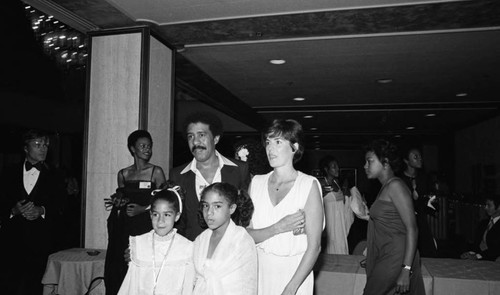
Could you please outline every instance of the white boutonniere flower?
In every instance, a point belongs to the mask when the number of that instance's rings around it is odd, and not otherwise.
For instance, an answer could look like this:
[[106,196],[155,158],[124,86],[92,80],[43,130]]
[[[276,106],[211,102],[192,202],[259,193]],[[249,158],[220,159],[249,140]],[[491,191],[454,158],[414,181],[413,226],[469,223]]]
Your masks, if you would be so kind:
[[247,148],[241,148],[238,152],[237,154],[239,158],[241,161],[245,161],[245,162],[247,161],[247,157],[249,154],[249,152]]

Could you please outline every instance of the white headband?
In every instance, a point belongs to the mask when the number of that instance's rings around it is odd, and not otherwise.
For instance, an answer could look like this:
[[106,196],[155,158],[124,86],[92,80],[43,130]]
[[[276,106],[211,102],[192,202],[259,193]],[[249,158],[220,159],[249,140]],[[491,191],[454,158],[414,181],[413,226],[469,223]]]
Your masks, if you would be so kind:
[[[176,186],[168,188],[167,189],[167,190],[172,192],[177,196],[179,203],[179,213],[182,213],[183,206],[182,205],[182,201],[179,193],[180,187],[181,186]],[[157,195],[155,194],[161,191],[165,189],[155,189],[157,190],[153,190],[151,193],[152,196]]]

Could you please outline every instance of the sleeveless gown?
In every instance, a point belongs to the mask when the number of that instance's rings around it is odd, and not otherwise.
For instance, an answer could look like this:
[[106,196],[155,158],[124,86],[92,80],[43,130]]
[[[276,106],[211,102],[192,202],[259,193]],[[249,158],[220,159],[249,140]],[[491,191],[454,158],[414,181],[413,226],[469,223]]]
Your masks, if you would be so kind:
[[[258,244],[257,243],[258,265],[258,295],[268,295],[281,294],[287,284],[295,272],[307,248],[307,237],[305,234],[295,235],[291,232],[286,232],[274,236]],[[265,175],[255,175],[252,180],[251,187],[251,197],[254,204],[254,213],[252,219],[253,228],[257,229],[267,227],[275,223],[285,216],[304,208],[308,196],[312,186],[316,184],[321,192],[321,188],[316,178],[298,171],[298,175],[293,186],[286,196],[275,206],[271,203],[268,191],[268,180],[272,172]],[[298,295],[313,295],[314,281],[312,270],[296,293]]]
[[[402,268],[406,243],[406,229],[395,206],[392,202],[379,199],[381,193],[389,183],[398,178],[392,178],[381,188],[379,194],[370,209],[370,218],[368,226],[366,268],[367,280],[364,291],[364,295],[372,295],[395,294],[396,282]],[[420,266],[420,258],[417,250],[412,265],[412,274],[410,278],[410,290],[407,294],[412,294],[425,295],[425,293]]]
[[[108,244],[105,262],[105,274],[104,272],[106,291],[106,295],[113,295],[117,294],[128,270],[128,265],[124,258],[124,253],[129,245],[129,237],[141,235],[152,230],[152,224],[149,216],[149,212],[145,212],[132,217],[127,216],[125,208],[119,209],[114,206],[107,220],[108,236]],[[156,185],[152,180],[156,166],[153,166],[150,180],[126,180],[124,177],[124,186],[116,190],[123,193],[124,197],[128,199],[128,203],[135,203],[144,206],[150,203],[151,192],[156,189]]]

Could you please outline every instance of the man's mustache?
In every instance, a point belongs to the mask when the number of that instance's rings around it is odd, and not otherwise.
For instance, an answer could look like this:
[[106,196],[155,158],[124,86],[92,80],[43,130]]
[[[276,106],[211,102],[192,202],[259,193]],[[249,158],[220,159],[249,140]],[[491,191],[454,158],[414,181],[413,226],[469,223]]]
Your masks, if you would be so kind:
[[192,147],[192,152],[193,152],[197,149],[207,150],[206,149],[206,147],[197,145]]

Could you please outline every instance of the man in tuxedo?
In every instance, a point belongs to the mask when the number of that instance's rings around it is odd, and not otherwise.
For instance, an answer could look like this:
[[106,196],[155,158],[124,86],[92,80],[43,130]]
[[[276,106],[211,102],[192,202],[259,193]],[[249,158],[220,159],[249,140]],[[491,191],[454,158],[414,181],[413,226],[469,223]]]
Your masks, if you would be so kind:
[[491,260],[493,261],[500,257],[500,196],[496,195],[490,195],[485,198],[485,211],[489,217],[480,222],[477,228],[473,251],[466,252],[461,255],[461,259],[486,260]]
[[0,232],[1,244],[2,266],[5,270],[2,276],[2,290],[6,290],[6,294],[42,294],[42,286],[41,281],[49,254],[56,250],[55,245],[57,241],[57,224],[60,220],[65,194],[64,178],[45,162],[50,142],[48,135],[42,131],[30,130],[23,135],[25,157],[23,162],[13,167],[5,169],[2,178],[3,183],[0,193],[2,227]]
[[181,217],[177,225],[180,234],[193,241],[203,230],[199,224],[198,220],[199,216],[199,202],[202,190],[207,186],[216,182],[226,182],[231,184],[240,189],[247,190],[250,182],[250,176],[247,164],[241,161],[227,158],[222,155],[216,150],[216,146],[222,136],[223,130],[221,120],[212,113],[200,112],[202,113],[194,113],[187,117],[184,124],[184,128],[189,148],[194,157],[192,161],[172,169],[169,175],[171,181],[180,186],[184,191],[185,196],[184,207]]

